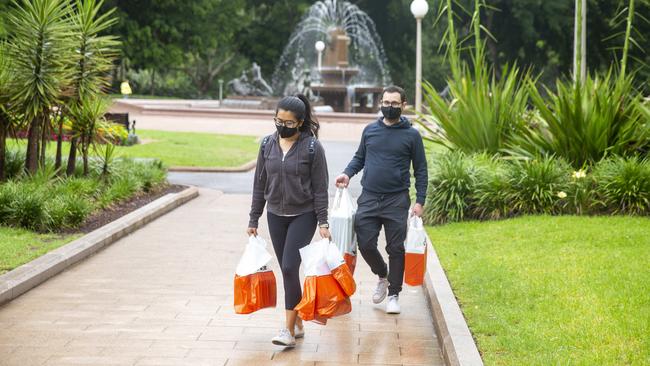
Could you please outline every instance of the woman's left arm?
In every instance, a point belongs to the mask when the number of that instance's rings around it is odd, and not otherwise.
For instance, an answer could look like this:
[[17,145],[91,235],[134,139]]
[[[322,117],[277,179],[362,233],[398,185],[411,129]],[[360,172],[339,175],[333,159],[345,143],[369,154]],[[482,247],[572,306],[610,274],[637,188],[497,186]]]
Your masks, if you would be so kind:
[[319,225],[328,223],[328,191],[329,179],[327,163],[324,149],[318,140],[315,144],[314,158],[311,167],[311,182],[314,199],[314,205],[318,220]]

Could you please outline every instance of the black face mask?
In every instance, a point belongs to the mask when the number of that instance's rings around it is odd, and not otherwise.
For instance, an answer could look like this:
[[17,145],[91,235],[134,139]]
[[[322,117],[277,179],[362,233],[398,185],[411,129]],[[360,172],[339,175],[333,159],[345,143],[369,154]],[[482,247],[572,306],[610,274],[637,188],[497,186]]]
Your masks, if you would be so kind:
[[276,124],[276,128],[281,138],[288,138],[293,136],[298,132],[298,128],[297,127],[291,128],[289,128],[285,126],[277,126]]
[[398,119],[401,115],[402,109],[398,107],[393,107],[391,106],[387,107],[383,107],[382,105],[381,110],[382,113],[386,119],[393,120]]

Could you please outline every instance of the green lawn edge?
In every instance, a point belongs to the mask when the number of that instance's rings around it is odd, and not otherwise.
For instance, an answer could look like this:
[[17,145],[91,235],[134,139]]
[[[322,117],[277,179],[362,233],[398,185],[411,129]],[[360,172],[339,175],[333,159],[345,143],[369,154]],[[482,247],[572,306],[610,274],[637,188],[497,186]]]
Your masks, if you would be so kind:
[[426,228],[480,350],[486,365],[650,365],[650,241],[650,219],[641,217],[625,217],[529,216],[509,220],[488,222],[466,222]]

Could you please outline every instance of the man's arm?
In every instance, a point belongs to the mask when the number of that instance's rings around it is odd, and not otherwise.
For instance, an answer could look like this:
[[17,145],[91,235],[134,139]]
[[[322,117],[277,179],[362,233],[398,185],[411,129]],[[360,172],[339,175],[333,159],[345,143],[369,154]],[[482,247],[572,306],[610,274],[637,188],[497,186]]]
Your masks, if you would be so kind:
[[427,161],[422,138],[418,131],[416,129],[416,137],[414,135],[411,156],[415,178],[416,198],[416,202],[423,206],[425,202],[426,198],[428,182],[428,176]]
[[366,133],[367,127],[363,132],[359,146],[357,151],[352,159],[348,165],[345,169],[343,173],[351,178],[355,175],[362,170],[365,164],[366,148],[365,143]]

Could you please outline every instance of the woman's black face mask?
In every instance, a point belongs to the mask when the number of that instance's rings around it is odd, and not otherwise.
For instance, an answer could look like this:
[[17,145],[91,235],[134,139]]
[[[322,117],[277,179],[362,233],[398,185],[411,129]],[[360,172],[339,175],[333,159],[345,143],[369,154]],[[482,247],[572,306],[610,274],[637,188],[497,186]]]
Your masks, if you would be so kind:
[[284,126],[277,126],[276,124],[276,128],[280,137],[284,138],[288,138],[293,136],[298,132],[298,128],[297,127],[291,128]]

